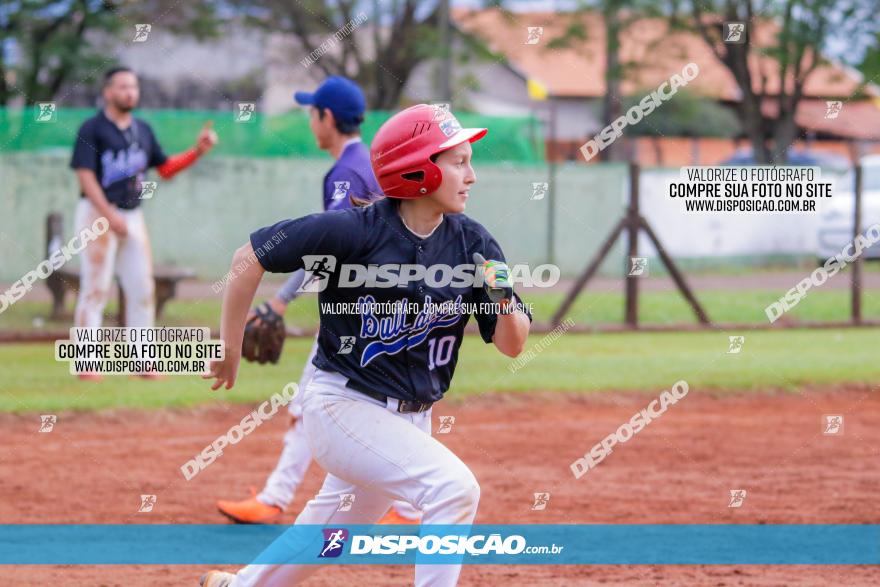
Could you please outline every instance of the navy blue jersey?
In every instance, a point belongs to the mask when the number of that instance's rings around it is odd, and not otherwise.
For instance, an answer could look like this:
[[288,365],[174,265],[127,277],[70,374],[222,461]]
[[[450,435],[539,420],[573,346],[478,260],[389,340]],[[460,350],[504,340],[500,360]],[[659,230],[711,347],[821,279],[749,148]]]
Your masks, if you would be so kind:
[[108,201],[122,209],[133,209],[140,205],[141,183],[148,168],[162,165],[167,158],[156,139],[150,126],[145,121],[133,118],[129,128],[121,129],[100,110],[95,116],[86,120],[79,129],[74,147],[70,166],[75,169],[90,169],[95,173]]
[[[335,313],[329,308],[373,302],[380,304],[400,301],[413,307],[459,301],[464,304],[491,304],[483,287],[432,286],[424,281],[410,281],[405,286],[340,288],[340,267],[346,264],[362,265],[409,264],[429,267],[433,265],[473,265],[473,252],[480,252],[486,259],[505,260],[499,245],[482,225],[462,214],[448,214],[429,238],[419,238],[404,226],[393,200],[383,199],[367,207],[325,212],[285,221],[255,231],[249,239],[263,268],[270,272],[290,272],[300,269],[314,270],[316,257],[320,266],[335,268],[326,273],[327,285],[319,294],[320,324],[317,353],[313,362],[318,368],[338,372],[362,386],[401,400],[431,402],[439,400],[450,385],[469,314],[455,311],[431,316],[412,312],[360,313]],[[486,343],[492,342],[497,320],[496,312],[475,313],[481,336]]]
[[369,150],[361,140],[353,140],[343,147],[338,159],[325,176],[323,182],[323,204],[325,210],[334,210],[352,208],[350,196],[364,200],[369,200],[382,193],[372,169]]

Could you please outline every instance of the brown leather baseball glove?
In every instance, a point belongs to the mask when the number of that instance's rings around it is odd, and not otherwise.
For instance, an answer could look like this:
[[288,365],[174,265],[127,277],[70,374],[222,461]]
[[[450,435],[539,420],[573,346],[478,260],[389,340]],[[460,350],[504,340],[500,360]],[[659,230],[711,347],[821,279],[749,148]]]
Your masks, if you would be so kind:
[[286,335],[286,330],[282,316],[273,310],[269,303],[265,302],[255,309],[256,315],[246,323],[242,346],[242,355],[246,360],[263,364],[268,362],[277,363],[281,354]]

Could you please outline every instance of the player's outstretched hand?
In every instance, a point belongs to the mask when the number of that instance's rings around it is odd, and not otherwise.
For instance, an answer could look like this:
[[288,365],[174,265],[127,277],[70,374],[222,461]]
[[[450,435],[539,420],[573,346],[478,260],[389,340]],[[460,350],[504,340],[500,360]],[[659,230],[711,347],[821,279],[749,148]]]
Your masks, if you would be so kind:
[[510,279],[510,273],[509,268],[505,262],[501,261],[487,260],[479,253],[474,253],[473,258],[478,270],[483,271],[484,281],[484,286],[491,300],[496,303],[500,303],[511,300],[513,296],[513,288]]
[[215,379],[210,390],[214,391],[225,385],[225,389],[230,389],[234,386],[241,357],[240,352],[233,353],[226,349],[224,360],[211,362],[208,373],[202,375],[202,379]]
[[218,141],[218,137],[216,133],[213,129],[213,121],[209,120],[205,124],[197,137],[196,148],[199,154],[204,154],[211,150]]

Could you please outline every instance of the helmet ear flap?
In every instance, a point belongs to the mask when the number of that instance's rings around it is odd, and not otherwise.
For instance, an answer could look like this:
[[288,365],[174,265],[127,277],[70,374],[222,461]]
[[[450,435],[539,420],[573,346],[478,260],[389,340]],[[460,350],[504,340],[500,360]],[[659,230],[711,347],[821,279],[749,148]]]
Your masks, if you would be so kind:
[[431,161],[427,161],[419,169],[400,174],[401,179],[419,184],[417,197],[426,195],[432,193],[437,190],[442,182],[442,173],[439,167]]

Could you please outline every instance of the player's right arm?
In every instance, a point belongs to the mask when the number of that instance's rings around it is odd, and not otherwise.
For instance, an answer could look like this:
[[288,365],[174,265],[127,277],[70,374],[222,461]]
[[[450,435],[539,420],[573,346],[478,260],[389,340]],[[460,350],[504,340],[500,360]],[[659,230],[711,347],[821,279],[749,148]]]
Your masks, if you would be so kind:
[[224,344],[224,360],[211,363],[209,372],[202,377],[206,379],[215,379],[211,390],[215,390],[224,385],[226,389],[231,389],[235,382],[240,361],[243,336],[248,312],[264,272],[260,263],[254,262],[256,257],[252,244],[248,242],[240,247],[233,256],[230,274],[236,276],[228,282],[222,303],[220,337]]
[[120,236],[125,236],[127,232],[127,227],[124,220],[112,204],[110,204],[97,178],[98,160],[97,134],[95,128],[94,120],[88,120],[80,127],[75,142],[72,155],[71,165],[77,176],[81,191],[90,201],[99,213],[107,219],[112,230]]
[[75,171],[82,193],[87,197],[101,215],[107,218],[110,228],[117,234],[122,237],[127,236],[127,226],[124,220],[114,207],[107,199],[101,186],[98,181],[94,171],[87,168],[77,168]]
[[224,360],[212,363],[209,372],[202,377],[214,380],[212,391],[223,385],[229,390],[234,385],[241,356],[241,348],[247,316],[258,286],[265,271],[287,273],[304,268],[303,255],[332,255],[341,260],[352,254],[364,242],[363,225],[354,211],[315,214],[293,220],[284,221],[257,230],[252,233],[249,242],[238,249],[233,257],[230,273],[234,278],[229,280],[224,296],[221,313],[221,338],[224,342],[225,352]]

